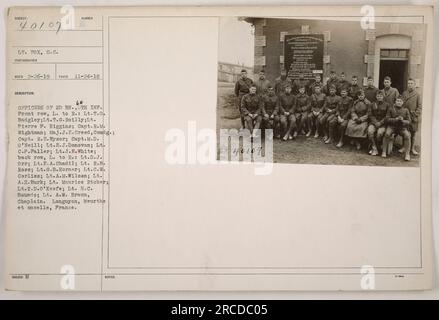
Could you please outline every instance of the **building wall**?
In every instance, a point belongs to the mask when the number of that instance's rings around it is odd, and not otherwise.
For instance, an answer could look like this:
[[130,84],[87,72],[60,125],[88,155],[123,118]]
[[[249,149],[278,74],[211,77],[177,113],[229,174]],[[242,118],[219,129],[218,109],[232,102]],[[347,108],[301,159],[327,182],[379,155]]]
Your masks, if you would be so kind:
[[246,20],[255,26],[255,73],[262,69],[266,69],[267,79],[272,80],[277,78],[283,65],[283,34],[320,33],[325,34],[324,56],[325,54],[324,72],[323,77],[325,81],[331,69],[339,73],[344,71],[349,81],[352,75],[358,75],[360,84],[368,76],[374,77],[377,85],[378,77],[375,66],[379,64],[380,58],[375,55],[375,43],[377,37],[388,37],[394,35],[402,35],[410,37],[411,45],[409,53],[409,59],[408,76],[416,79],[418,87],[422,85],[424,70],[425,32],[424,25],[420,24],[375,23],[375,30],[363,30],[359,22],[319,20],[275,19],[250,18]]
[[[331,67],[338,73],[345,72],[349,78],[353,74],[360,76],[366,73],[366,68],[364,64],[364,55],[367,51],[367,44],[363,39],[363,31],[356,22],[348,22],[347,24],[341,25],[335,22],[330,22],[303,20],[273,19],[266,19],[267,23],[263,31],[266,38],[265,54],[266,58],[266,71],[269,79],[272,80],[279,76],[281,68],[283,67],[280,56],[283,56],[284,47],[281,38],[281,32],[287,32],[291,34],[300,34],[302,25],[309,25],[310,33],[319,33],[330,32],[330,41],[325,41],[325,46],[324,55],[329,56],[330,64],[325,64],[324,69],[324,76],[328,76]],[[349,37],[347,36],[345,30],[350,29]]]

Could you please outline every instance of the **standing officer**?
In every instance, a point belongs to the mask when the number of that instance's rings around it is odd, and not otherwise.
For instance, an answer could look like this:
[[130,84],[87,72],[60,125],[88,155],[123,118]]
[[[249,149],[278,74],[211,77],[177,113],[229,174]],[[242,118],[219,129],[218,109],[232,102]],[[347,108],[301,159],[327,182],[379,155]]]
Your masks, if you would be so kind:
[[336,72],[333,70],[331,70],[330,73],[330,78],[327,80],[326,85],[323,90],[323,93],[325,93],[325,95],[329,95],[329,90],[331,86],[335,86],[337,89],[338,81],[338,80]]
[[294,80],[293,83],[293,94],[298,95],[299,93],[299,89],[302,87],[304,87],[306,92],[308,91],[309,83],[310,82],[306,79],[305,79],[303,74],[301,72],[299,75],[299,78]]
[[241,108],[242,112],[245,122],[246,128],[249,129],[253,137],[255,136],[254,129],[259,129],[262,120],[261,111],[262,113],[263,102],[262,97],[256,93],[256,85],[252,84],[249,89],[249,93],[243,96],[241,103]]
[[421,116],[421,99],[420,94],[416,91],[415,86],[415,82],[411,77],[408,81],[407,90],[403,92],[402,97],[404,101],[404,106],[410,111],[411,121],[410,129],[411,135],[411,151],[413,155],[418,155],[418,152],[414,149],[415,138],[418,131],[419,123]]
[[399,92],[398,89],[391,87],[391,78],[388,76],[386,76],[383,81],[384,87],[383,92],[384,96],[384,100],[392,106],[395,102],[397,97],[399,96]]
[[250,86],[254,83],[251,79],[247,77],[247,72],[244,68],[241,71],[240,79],[235,83],[235,87],[234,91],[235,95],[237,98],[237,107],[240,113],[241,121],[241,125],[243,129],[245,125],[244,117],[241,110],[241,101],[244,95],[248,94],[250,90]]
[[[294,80],[293,73],[294,73],[292,69],[292,68],[288,71],[287,76],[287,77],[291,82],[293,84],[292,89],[293,91],[294,87]],[[293,93],[294,95],[294,92]]]
[[341,90],[345,89],[348,90],[350,86],[350,84],[346,79],[345,73],[343,72],[341,72],[340,77],[340,79],[337,84],[337,94],[340,95],[341,91]]
[[280,77],[276,79],[275,86],[275,92],[278,96],[279,95],[285,92],[285,88],[287,85],[292,86],[292,83],[290,79],[288,78],[287,77],[287,73],[285,69],[283,69],[282,68]]
[[320,87],[320,91],[322,91],[323,85],[323,83],[321,81],[321,75],[319,74],[315,74],[315,79],[313,83],[309,86],[308,95],[310,95],[310,96],[315,93],[315,87],[318,86]]
[[378,89],[373,84],[373,79],[370,75],[367,79],[367,85],[364,89],[365,96],[368,101],[372,103],[376,101],[376,96]]
[[255,83],[257,90],[257,94],[261,95],[261,96],[266,94],[267,92],[268,87],[271,85],[270,81],[266,79],[264,70],[262,70],[259,72],[259,76],[258,80],[255,81]]
[[353,75],[352,78],[351,85],[350,85],[348,94],[354,101],[358,99],[358,95],[361,90],[362,90],[360,86],[358,84],[358,77],[355,75]]

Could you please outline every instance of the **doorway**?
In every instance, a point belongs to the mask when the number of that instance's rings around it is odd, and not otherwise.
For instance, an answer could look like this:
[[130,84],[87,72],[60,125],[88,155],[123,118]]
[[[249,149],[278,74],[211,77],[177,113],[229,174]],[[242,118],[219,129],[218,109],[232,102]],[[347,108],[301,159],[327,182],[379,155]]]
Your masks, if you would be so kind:
[[389,34],[376,37],[374,45],[373,74],[374,80],[374,85],[379,88],[383,88],[383,78],[386,76],[390,76],[392,80],[392,86],[397,88],[401,92],[405,89],[407,80],[410,76],[409,71],[410,67],[409,63],[410,57],[411,41],[411,37],[403,34]]
[[380,52],[379,80],[379,88],[382,89],[383,85],[384,77],[389,76],[392,80],[392,87],[396,87],[401,94],[406,89],[406,85],[408,77],[408,50],[404,49],[381,49]]

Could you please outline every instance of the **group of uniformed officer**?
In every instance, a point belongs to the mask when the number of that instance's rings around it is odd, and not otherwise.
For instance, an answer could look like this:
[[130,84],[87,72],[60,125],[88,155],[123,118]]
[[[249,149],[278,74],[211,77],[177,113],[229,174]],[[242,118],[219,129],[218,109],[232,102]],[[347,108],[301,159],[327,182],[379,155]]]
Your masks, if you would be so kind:
[[373,78],[368,77],[367,84],[363,89],[358,83],[358,77],[352,76],[351,82],[347,81],[343,72],[338,77],[335,71],[331,71],[329,80],[323,85],[320,74],[316,74],[313,82],[306,80],[302,75],[294,80],[284,69],[274,85],[266,79],[264,71],[260,71],[257,80],[253,81],[247,76],[247,71],[242,69],[240,78],[235,85],[235,94],[237,98],[237,106],[240,112],[242,128],[248,128],[254,137],[257,129],[273,129],[275,137],[284,141],[295,139],[300,134],[317,138],[323,135],[323,141],[327,144],[337,142],[336,147],[341,148],[347,136],[359,151],[364,140],[369,140],[369,155],[379,155],[378,147],[380,142],[382,158],[386,156],[392,152],[394,136],[401,135],[404,143],[399,151],[404,154],[405,160],[410,160],[410,154],[419,155],[414,146],[414,142],[421,116],[421,101],[420,96],[415,89],[415,83],[414,79],[408,79],[407,90],[400,95],[397,89],[391,86],[391,80],[388,76],[384,78],[384,87],[381,91],[373,85]]

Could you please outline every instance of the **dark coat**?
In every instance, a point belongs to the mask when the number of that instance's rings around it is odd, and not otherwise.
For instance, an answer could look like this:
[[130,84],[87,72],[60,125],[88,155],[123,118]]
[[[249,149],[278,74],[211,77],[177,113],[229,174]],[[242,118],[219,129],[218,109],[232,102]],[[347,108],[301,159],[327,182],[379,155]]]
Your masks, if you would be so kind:
[[346,120],[349,119],[351,110],[353,104],[353,100],[351,97],[347,96],[345,97],[340,97],[340,101],[337,107],[336,115]]
[[262,113],[265,114],[272,115],[276,115],[278,112],[278,102],[279,98],[274,94],[273,95],[267,94],[263,96],[263,100]]
[[384,89],[382,90],[384,94],[384,101],[385,101],[391,105],[393,105],[394,104],[396,99],[399,95],[399,93],[398,89],[391,87],[388,90]]
[[280,94],[278,102],[280,115],[286,113],[284,112],[295,113],[296,107],[296,96],[291,93],[289,94],[284,93]]
[[370,109],[369,113],[370,123],[376,126],[377,127],[384,125],[388,109],[390,105],[386,102],[384,101],[378,102],[380,101],[377,101],[370,104]]
[[406,107],[410,112],[411,119],[412,123],[412,128],[415,133],[418,129],[418,123],[420,122],[421,116],[422,107],[421,104],[421,99],[420,95],[416,90],[412,90],[412,91],[407,90],[403,92],[402,97],[404,101],[404,107]]
[[364,89],[366,99],[367,99],[371,102],[375,102],[376,100],[376,94],[379,89],[374,86],[368,87],[367,85]]
[[240,78],[235,84],[235,88],[234,90],[235,96],[242,96],[245,94],[249,93],[250,86],[254,83],[253,82],[250,78],[244,78],[246,79]]
[[263,103],[262,97],[256,94],[249,94],[251,93],[244,95],[241,102],[241,108],[242,112],[244,115],[253,114],[261,114]]

